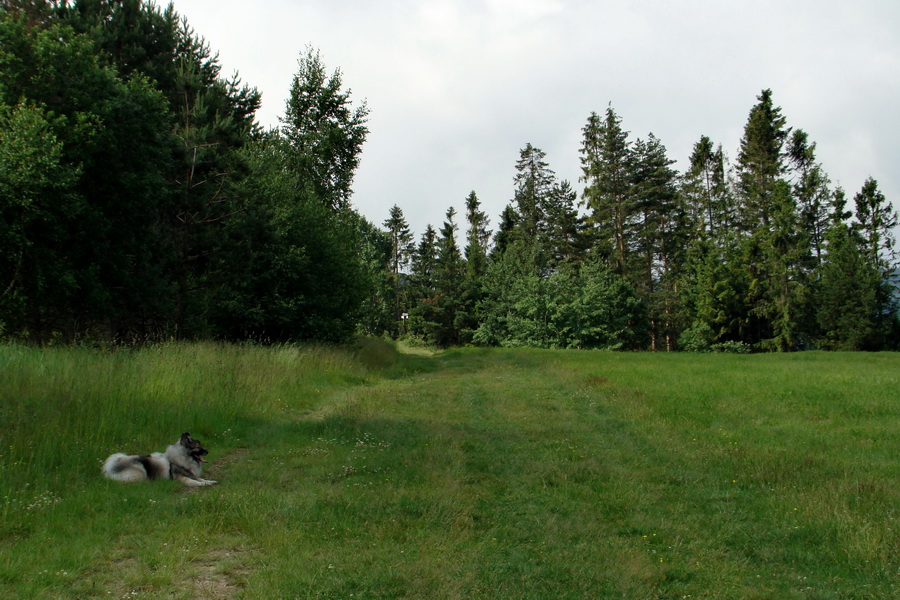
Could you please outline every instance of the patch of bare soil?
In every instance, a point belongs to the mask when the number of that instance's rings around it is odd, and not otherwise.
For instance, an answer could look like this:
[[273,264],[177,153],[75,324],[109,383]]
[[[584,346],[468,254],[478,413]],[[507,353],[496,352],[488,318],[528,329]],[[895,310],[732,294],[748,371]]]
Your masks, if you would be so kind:
[[244,572],[242,565],[243,558],[248,552],[243,550],[220,550],[213,551],[202,559],[192,563],[195,573],[191,580],[194,591],[194,598],[201,600],[230,600],[238,597],[242,589],[240,582]]

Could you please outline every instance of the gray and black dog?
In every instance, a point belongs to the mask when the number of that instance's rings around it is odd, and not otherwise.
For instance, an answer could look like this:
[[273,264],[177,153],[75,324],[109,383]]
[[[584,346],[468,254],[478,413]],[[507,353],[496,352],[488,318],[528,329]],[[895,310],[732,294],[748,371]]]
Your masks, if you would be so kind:
[[161,479],[174,479],[192,487],[214,485],[217,481],[207,480],[201,477],[203,458],[209,452],[188,433],[183,433],[178,442],[169,446],[164,453],[159,451],[149,455],[128,455],[121,453],[115,453],[107,458],[102,469],[105,476],[116,481],[131,482]]

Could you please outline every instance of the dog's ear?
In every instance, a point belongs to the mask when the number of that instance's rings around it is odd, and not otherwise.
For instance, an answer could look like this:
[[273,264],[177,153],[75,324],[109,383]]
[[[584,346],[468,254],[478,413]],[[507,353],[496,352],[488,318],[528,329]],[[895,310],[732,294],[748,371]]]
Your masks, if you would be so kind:
[[193,441],[192,437],[191,437],[190,433],[186,432],[181,435],[180,442],[182,445],[187,446]]

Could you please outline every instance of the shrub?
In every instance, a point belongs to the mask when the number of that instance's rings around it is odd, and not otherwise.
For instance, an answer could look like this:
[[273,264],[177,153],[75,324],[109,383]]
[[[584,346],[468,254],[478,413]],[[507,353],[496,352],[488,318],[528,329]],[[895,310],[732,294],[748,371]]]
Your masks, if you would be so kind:
[[740,341],[725,341],[727,342],[718,343],[711,346],[712,350],[716,352],[740,354],[748,354],[752,351],[750,347],[747,343]]
[[711,344],[715,337],[715,333],[707,323],[698,321],[680,335],[678,339],[678,344],[681,350],[688,352],[709,352],[711,349]]

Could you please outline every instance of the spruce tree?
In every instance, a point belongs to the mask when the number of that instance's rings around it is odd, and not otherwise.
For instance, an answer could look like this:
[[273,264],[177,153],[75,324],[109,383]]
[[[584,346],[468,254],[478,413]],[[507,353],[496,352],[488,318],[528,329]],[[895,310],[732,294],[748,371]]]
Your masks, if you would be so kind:
[[738,157],[738,182],[741,199],[741,219],[740,226],[745,233],[750,233],[760,226],[768,228],[772,217],[772,204],[776,184],[783,176],[785,169],[783,147],[789,134],[786,124],[786,119],[782,116],[780,107],[774,106],[771,90],[765,89],[757,98],[759,102],[751,109],[740,145],[740,151]]
[[487,269],[491,232],[488,228],[489,218],[481,209],[481,202],[473,190],[466,199],[466,217],[468,225],[466,239],[465,258],[467,273],[471,280],[476,281],[484,275]]
[[422,338],[426,338],[426,320],[430,318],[431,306],[436,301],[437,289],[437,278],[436,274],[437,260],[437,233],[429,223],[420,239],[411,260],[409,317],[407,323],[408,333]]
[[816,316],[822,337],[821,346],[826,349],[839,350],[878,350],[884,347],[885,327],[881,273],[868,262],[863,241],[850,226],[841,220],[836,220],[826,234],[827,257],[820,267]]
[[419,297],[423,298],[432,296],[435,289],[437,254],[437,233],[432,226],[428,224],[412,257],[411,272],[415,288]]
[[596,238],[603,247],[601,252],[610,256],[610,263],[617,274],[626,275],[628,256],[628,230],[633,210],[630,186],[630,170],[631,146],[628,140],[628,133],[621,128],[621,120],[610,105],[603,119],[596,113],[592,113],[583,129],[583,139],[581,151],[582,174],[581,181],[585,184],[583,200],[589,212],[589,220],[596,233]]
[[631,237],[633,264],[629,269],[630,279],[649,308],[651,335],[651,349],[673,349],[676,335],[673,322],[675,311],[677,274],[683,261],[683,248],[686,242],[685,222],[677,195],[677,173],[670,167],[675,161],[668,158],[664,145],[651,133],[646,141],[640,139],[635,142],[631,162],[631,192],[635,217]]
[[415,248],[411,231],[400,207],[395,205],[390,208],[389,216],[383,224],[391,240],[391,245],[388,277],[393,298],[394,324],[392,332],[397,333],[401,320],[402,308],[405,304],[402,287],[403,272],[409,264],[410,260]]
[[542,234],[545,229],[545,218],[546,204],[555,182],[555,175],[546,161],[546,153],[528,143],[520,152],[520,157],[516,164],[515,187],[514,200],[518,214],[517,235],[528,244],[538,245]]
[[455,221],[455,210],[452,206],[448,210],[437,241],[437,250],[435,266],[435,296],[429,304],[429,310],[426,314],[426,331],[429,341],[441,347],[447,347],[459,344],[462,326],[464,302],[464,287],[465,265],[456,238],[458,227]]
[[721,145],[715,147],[709,137],[703,135],[694,146],[690,159],[690,167],[685,175],[682,187],[682,196],[685,201],[685,207],[695,224],[697,234],[719,240],[730,228],[733,220],[733,204],[726,174],[725,157]]
[[898,226],[898,216],[896,212],[879,189],[877,181],[870,177],[864,182],[861,189],[854,197],[856,223],[853,228],[862,240],[867,263],[873,267],[888,275],[896,268],[893,231]]
[[492,261],[496,261],[502,256],[513,241],[513,238],[519,218],[514,206],[509,203],[501,213],[499,226],[497,231],[494,236],[493,244],[493,248],[490,255]]
[[824,238],[830,223],[828,212],[831,193],[829,188],[830,182],[821,165],[816,162],[815,150],[816,144],[810,143],[808,135],[805,131],[799,129],[792,132],[788,145],[788,157],[794,176],[793,192],[796,197],[801,220],[800,224],[806,234],[810,246],[809,251],[812,268],[818,267],[822,262],[824,249]]
[[761,341],[766,348],[781,351],[799,350],[801,340],[809,329],[806,322],[809,294],[805,266],[807,251],[806,232],[801,228],[796,204],[789,185],[783,180],[779,180],[773,190],[771,224],[771,229],[763,246],[766,252],[766,272],[769,278],[764,284],[766,297],[755,309],[757,314],[770,323],[771,337]]
[[554,185],[545,202],[545,212],[546,228],[542,245],[547,250],[550,268],[554,269],[563,264],[582,260],[588,248],[589,241],[585,231],[585,225],[577,209],[577,193],[566,179]]
[[[798,299],[807,293],[803,268],[808,256],[808,241],[802,230],[798,209],[790,186],[786,180],[788,173],[784,148],[790,134],[780,108],[774,105],[771,90],[766,89],[758,97],[758,102],[751,110],[745,127],[738,159],[738,230],[741,236],[741,263],[748,286],[744,298],[747,309],[747,318],[741,329],[742,340],[761,348],[788,350],[796,347],[806,316],[797,306],[802,303]],[[785,278],[792,283],[786,286]]]

